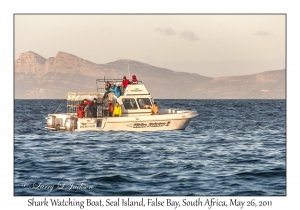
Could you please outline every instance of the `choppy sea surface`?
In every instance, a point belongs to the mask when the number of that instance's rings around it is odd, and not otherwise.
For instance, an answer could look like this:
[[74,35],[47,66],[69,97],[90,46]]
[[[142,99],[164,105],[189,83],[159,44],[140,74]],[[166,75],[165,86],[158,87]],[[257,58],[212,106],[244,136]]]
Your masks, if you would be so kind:
[[175,131],[142,132],[110,131],[62,132],[49,132],[45,130],[47,113],[54,113],[61,100],[14,100],[14,195],[19,196],[61,196],[65,195],[70,196],[168,196],[235,196],[286,195],[286,100],[156,100],[160,108],[182,108],[198,110],[199,116],[193,119],[185,130]]

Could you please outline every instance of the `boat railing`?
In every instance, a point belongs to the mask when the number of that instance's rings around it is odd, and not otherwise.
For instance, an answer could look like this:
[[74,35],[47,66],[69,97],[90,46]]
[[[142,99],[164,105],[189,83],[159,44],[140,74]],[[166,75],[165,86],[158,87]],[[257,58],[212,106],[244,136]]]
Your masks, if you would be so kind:
[[[99,91],[99,90],[103,92],[105,92],[105,85],[107,82],[107,80],[110,84],[114,83],[114,84],[118,83],[122,83],[123,81],[123,79],[109,79],[103,78],[105,79],[96,79],[96,88],[98,93]],[[137,84],[143,84],[143,82],[141,81],[136,82],[138,83],[134,83]],[[130,82],[129,84],[131,84]]]
[[55,114],[59,111],[62,104],[65,104],[67,108],[67,114],[73,114],[78,112],[78,105],[85,99],[92,101],[94,97],[100,99],[100,103],[103,96],[103,94],[102,93],[94,92],[67,92],[65,96],[58,107],[54,113]]

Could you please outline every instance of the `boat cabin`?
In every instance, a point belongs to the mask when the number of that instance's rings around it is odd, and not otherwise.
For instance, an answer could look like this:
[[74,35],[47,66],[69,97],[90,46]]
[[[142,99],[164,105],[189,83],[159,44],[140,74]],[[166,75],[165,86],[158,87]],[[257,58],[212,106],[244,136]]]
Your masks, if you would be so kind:
[[[142,82],[143,81],[138,81],[137,83],[133,84],[128,84],[128,85],[124,91],[124,94],[117,98],[116,96],[114,99],[114,103],[117,101],[120,105],[122,109],[122,116],[126,117],[140,115],[151,115],[151,108],[154,102],[152,97]],[[105,88],[101,88],[101,84],[105,85],[107,81],[115,82],[114,83],[115,85],[120,86],[122,85],[122,80],[110,79],[97,79],[96,81],[97,87],[97,91],[101,90],[105,91]],[[107,99],[102,98],[102,101],[103,105],[101,108],[102,110],[98,116],[104,116],[105,104],[105,100]],[[105,95],[104,91],[103,93],[102,91],[103,96]]]

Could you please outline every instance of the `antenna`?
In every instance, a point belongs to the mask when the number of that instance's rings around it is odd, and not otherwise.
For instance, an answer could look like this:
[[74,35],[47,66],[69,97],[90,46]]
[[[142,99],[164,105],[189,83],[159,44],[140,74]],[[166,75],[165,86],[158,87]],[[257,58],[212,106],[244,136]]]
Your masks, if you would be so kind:
[[104,80],[104,91],[105,89],[106,82],[105,79],[105,74],[103,74]]
[[130,80],[130,76],[129,65],[128,66],[128,72],[129,76],[128,80]]

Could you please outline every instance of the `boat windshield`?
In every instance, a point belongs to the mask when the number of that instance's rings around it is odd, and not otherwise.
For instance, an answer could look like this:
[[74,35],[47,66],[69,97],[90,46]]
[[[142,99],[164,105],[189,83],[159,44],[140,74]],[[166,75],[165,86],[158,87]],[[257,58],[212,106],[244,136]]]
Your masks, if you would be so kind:
[[139,98],[137,99],[140,109],[150,109],[151,107],[151,103],[149,98]]
[[122,100],[123,104],[125,109],[138,109],[136,102],[134,98],[125,98],[123,99]]

